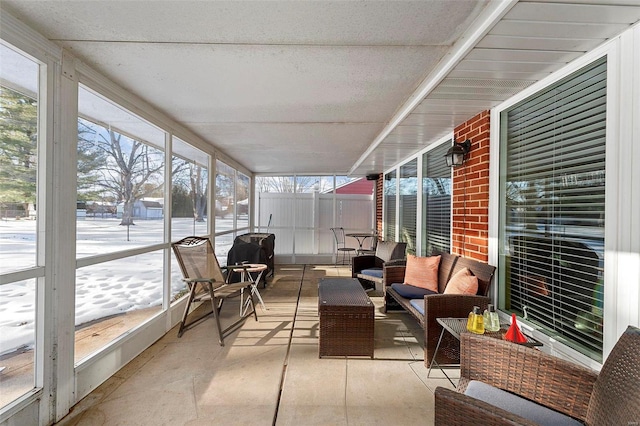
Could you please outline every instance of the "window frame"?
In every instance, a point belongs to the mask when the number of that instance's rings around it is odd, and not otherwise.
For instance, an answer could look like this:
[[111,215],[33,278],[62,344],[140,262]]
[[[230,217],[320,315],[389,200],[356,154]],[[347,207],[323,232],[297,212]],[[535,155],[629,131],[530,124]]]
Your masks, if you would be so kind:
[[[400,211],[400,198],[398,195],[400,192],[400,180],[401,168],[413,161],[417,159],[417,184],[416,219],[416,232],[415,241],[416,255],[424,255],[425,245],[423,228],[425,226],[423,214],[423,184],[425,176],[423,174],[423,163],[426,155],[446,144],[447,150],[451,145],[453,138],[453,133],[450,133],[392,167],[384,171],[383,175],[383,187],[387,180],[387,175],[394,173],[395,185],[394,201],[395,207],[394,225],[395,227],[395,241],[399,241],[398,229],[401,224]],[[382,215],[383,233],[384,239],[388,239],[387,218],[387,211],[389,200],[384,187],[383,188],[382,195]],[[449,247],[451,248],[452,243],[451,239],[453,234],[453,194],[452,192],[450,207]],[[451,170],[450,175],[452,186],[453,184],[453,170]],[[441,161],[445,162],[444,155]],[[453,185],[451,189],[453,192]]]
[[32,62],[37,68],[37,90],[35,94],[37,106],[36,117],[37,139],[35,149],[37,159],[35,167],[36,181],[35,204],[40,207],[36,211],[35,222],[33,263],[22,268],[8,271],[0,275],[0,285],[32,281],[34,282],[34,292],[33,305],[34,327],[33,367],[30,375],[32,387],[10,402],[0,408],[0,422],[7,416],[18,411],[19,407],[23,407],[39,395],[45,394],[48,385],[45,375],[45,371],[51,363],[46,356],[48,352],[46,334],[52,330],[51,322],[46,320],[45,316],[52,302],[53,290],[52,276],[49,272],[52,261],[46,235],[42,232],[49,226],[52,206],[52,191],[48,189],[47,179],[52,167],[52,149],[48,142],[52,137],[52,119],[47,107],[52,95],[53,85],[49,78],[49,72],[52,68],[50,62],[39,59],[27,46],[9,41],[4,34],[0,42],[4,47]]
[[[620,106],[623,96],[621,90],[622,84],[633,84],[631,73],[622,80],[619,75],[622,60],[621,47],[623,38],[633,38],[633,32],[629,31],[573,61],[560,70],[524,90],[491,110],[490,127],[490,155],[494,160],[501,157],[501,113],[512,106],[603,57],[607,59],[606,144],[606,153],[605,215],[610,225],[605,224],[604,271],[605,290],[604,297],[603,357],[605,359],[626,325],[634,321],[620,319],[628,313],[621,314],[618,310],[620,298],[618,294],[624,267],[620,262],[617,253],[620,249],[620,241],[624,234],[615,223],[622,218],[627,219],[631,212],[617,204],[623,194],[631,194],[630,181],[623,176],[631,176],[634,170],[630,157],[627,162],[621,154],[621,144],[628,150],[632,142],[632,137],[625,141],[620,138],[620,131],[630,126],[630,118],[621,118]],[[500,162],[495,160],[490,163],[489,231],[489,264],[498,265],[499,253],[499,220],[500,204],[499,184]],[[536,326],[518,318],[521,327],[544,344],[544,351],[598,370],[602,364],[557,340],[539,331]],[[497,300],[501,295],[497,286],[493,286],[491,293],[492,299]],[[499,282],[499,267],[493,281]],[[638,39],[640,33],[636,30],[635,34]],[[631,51],[628,44],[625,51]]]
[[[500,221],[498,241],[500,245],[498,268],[501,273],[496,282],[500,295],[497,305],[508,313],[516,312],[553,338],[565,338],[567,345],[597,361],[602,362],[602,331],[591,333],[574,326],[575,322],[591,313],[600,299],[597,295],[603,278],[604,234],[604,210],[605,184],[599,180],[605,176],[607,74],[606,57],[602,57],[507,109],[502,110],[500,172]],[[518,197],[512,199],[514,211],[506,207],[510,205],[505,185],[510,182],[515,183]],[[587,185],[568,184],[566,178],[586,174],[591,177]],[[601,212],[599,221],[590,218],[596,212]],[[584,147],[587,152],[577,151],[574,146]],[[592,196],[584,196],[585,188]]]
[[[433,251],[428,252],[429,229],[429,223],[424,223],[427,219],[424,209],[426,201],[425,198],[425,189],[424,187],[425,179],[429,179],[429,176],[425,176],[422,172],[426,169],[429,175],[429,168],[425,163],[430,155],[434,154],[440,150],[446,152],[452,145],[454,139],[447,137],[433,145],[427,150],[423,151],[419,158],[421,159],[420,168],[420,207],[418,220],[420,232],[418,237],[419,241],[420,252],[422,256],[431,255]],[[449,168],[449,203],[449,227],[448,232],[449,236],[448,247],[448,251],[451,252],[453,229],[453,204],[454,200],[453,193],[453,169]],[[442,158],[445,158],[443,153]]]

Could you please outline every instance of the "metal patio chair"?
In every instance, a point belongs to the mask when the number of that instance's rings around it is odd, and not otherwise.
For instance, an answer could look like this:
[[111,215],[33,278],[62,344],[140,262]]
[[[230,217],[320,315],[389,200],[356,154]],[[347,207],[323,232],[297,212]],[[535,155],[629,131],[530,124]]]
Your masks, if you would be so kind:
[[[230,276],[232,270],[241,270],[246,267],[242,265],[227,266],[221,269],[209,239],[201,237],[190,236],[172,244],[172,248],[179,264],[186,284],[189,290],[189,295],[178,333],[180,338],[186,329],[213,313],[219,338],[220,345],[224,347],[224,337],[234,330],[239,324],[252,314],[258,320],[251,288],[252,283],[248,281],[229,283],[222,270],[227,269]],[[249,310],[236,321],[224,329],[221,328],[219,315],[223,302],[227,298],[239,295],[247,288],[247,304],[251,305],[252,310]],[[207,312],[188,322],[187,320],[192,303],[211,301],[211,311]]]
[[354,253],[356,253],[356,249],[351,247],[346,247],[345,237],[345,233],[344,228],[340,227],[338,228],[330,228],[334,235],[335,240],[336,244],[336,256],[335,265],[338,266],[338,258],[342,255],[341,265],[351,264],[351,259]]
[[365,255],[375,255],[378,243],[379,243],[377,231],[372,234],[371,241],[371,243],[369,248],[362,248],[358,249],[357,254],[358,256]]

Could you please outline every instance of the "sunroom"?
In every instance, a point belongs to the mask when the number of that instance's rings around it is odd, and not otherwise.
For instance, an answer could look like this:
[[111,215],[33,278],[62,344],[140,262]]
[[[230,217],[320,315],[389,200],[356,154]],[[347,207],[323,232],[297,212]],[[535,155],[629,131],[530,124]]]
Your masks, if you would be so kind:
[[[504,318],[515,312],[524,331],[544,344],[544,351],[598,370],[627,325],[640,326],[640,122],[640,7],[637,1],[489,1],[485,0],[417,2],[52,2],[4,0],[0,4],[1,169],[0,186],[0,424],[52,424],[64,418],[74,406],[176,326],[186,303],[181,275],[169,244],[188,235],[210,236],[222,264],[238,235],[256,232],[274,233],[276,265],[335,265],[335,245],[330,228],[339,226],[352,233],[376,233],[380,239],[407,243],[408,252],[422,257],[444,250],[497,266],[490,296]],[[448,167],[444,156],[452,147],[469,147],[461,167]]]

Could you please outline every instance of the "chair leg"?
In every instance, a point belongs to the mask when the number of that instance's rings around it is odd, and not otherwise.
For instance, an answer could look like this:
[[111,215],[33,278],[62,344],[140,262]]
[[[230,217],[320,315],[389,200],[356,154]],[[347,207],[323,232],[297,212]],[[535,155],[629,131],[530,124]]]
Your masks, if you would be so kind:
[[189,297],[186,305],[180,325],[178,333],[178,337],[181,337],[183,333],[185,328],[186,322],[189,312],[190,307],[192,302],[195,297],[197,283],[193,283],[190,287]]
[[214,319],[218,333],[218,338],[220,346],[224,346],[224,337],[220,322],[220,316],[219,318],[220,309],[218,306],[219,304],[217,298],[216,298],[212,296],[211,301]]

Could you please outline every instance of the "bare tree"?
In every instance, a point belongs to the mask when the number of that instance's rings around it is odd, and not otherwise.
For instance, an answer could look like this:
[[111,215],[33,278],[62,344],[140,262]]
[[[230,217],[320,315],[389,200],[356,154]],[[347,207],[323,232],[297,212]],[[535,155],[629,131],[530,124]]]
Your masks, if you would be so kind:
[[[303,193],[312,191],[315,189],[322,191],[331,188],[325,188],[328,186],[324,180],[319,177],[313,176],[299,176],[295,177],[289,176],[275,176],[271,177],[259,177],[256,181],[258,192],[287,193]],[[332,187],[332,182],[330,186]]]
[[130,138],[115,131],[79,118],[79,125],[85,126],[80,137],[86,146],[101,152],[105,160],[101,167],[95,171],[98,178],[96,185],[113,194],[114,198],[123,203],[123,213],[120,225],[134,225],[134,205],[136,201],[153,194],[161,196],[164,183],[163,169],[164,164],[162,151],[153,147],[146,143]]
[[207,169],[197,164],[189,164],[191,190],[191,194],[193,206],[194,218],[197,222],[204,222],[204,215],[206,207],[206,196],[208,192],[208,176]]

